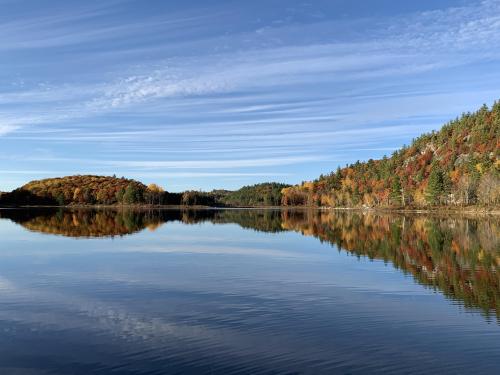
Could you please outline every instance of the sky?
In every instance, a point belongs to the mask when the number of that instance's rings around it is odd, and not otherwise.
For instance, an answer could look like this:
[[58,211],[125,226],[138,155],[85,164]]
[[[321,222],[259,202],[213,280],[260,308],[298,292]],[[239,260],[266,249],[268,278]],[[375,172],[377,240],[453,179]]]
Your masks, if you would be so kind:
[[0,190],[9,191],[33,179],[79,174],[117,175],[160,184],[168,191],[230,189],[265,181],[296,183],[318,177],[348,163],[388,155],[422,133],[437,129],[462,113],[478,109],[484,103],[490,105],[500,97],[500,0],[428,0],[412,1],[390,0],[278,0],[228,1],[222,0],[144,1],[0,0]]

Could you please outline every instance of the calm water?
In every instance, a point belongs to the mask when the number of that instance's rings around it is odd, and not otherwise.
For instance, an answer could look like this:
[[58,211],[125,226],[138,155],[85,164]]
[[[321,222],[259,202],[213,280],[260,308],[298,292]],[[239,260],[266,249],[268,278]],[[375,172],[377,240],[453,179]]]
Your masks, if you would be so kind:
[[170,210],[150,212],[112,211],[0,210],[0,374],[164,374],[177,373],[210,374],[327,373],[363,374],[370,373],[440,373],[487,374],[500,373],[500,219],[477,219],[304,211],[211,210],[182,212]]

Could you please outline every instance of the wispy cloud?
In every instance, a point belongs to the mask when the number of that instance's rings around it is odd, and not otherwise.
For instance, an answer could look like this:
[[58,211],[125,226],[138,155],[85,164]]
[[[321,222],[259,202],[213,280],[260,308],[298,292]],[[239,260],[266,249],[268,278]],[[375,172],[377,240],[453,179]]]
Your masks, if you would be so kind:
[[[336,163],[390,151],[423,131],[437,128],[450,117],[498,98],[500,50],[493,47],[500,43],[500,2],[496,0],[466,2],[463,6],[385,16],[341,19],[326,12],[319,18],[303,14],[304,9],[290,17],[277,12],[263,20],[252,13],[235,20],[232,14],[245,5],[185,7],[179,4],[173,12],[126,13],[129,2],[92,2],[79,4],[76,9],[63,5],[38,12],[0,17],[2,68],[0,72],[0,145],[7,155],[17,155],[0,162],[0,168],[10,170],[13,162],[22,170],[68,170],[71,163],[81,171],[116,169],[125,174],[135,171],[170,171],[172,178],[187,179],[218,173],[221,178],[254,177],[275,165],[279,169],[296,168],[302,178],[320,171],[313,168],[335,169]],[[31,149],[42,143],[54,158],[43,156],[31,161]],[[325,155],[321,160],[309,157],[316,154]]]
[[4,125],[0,124],[0,136],[7,134],[14,131],[19,128],[18,126]]
[[163,161],[152,160],[146,161],[105,161],[104,163],[108,165],[131,168],[152,169],[220,169],[237,168],[260,167],[265,167],[287,165],[295,164],[320,160],[322,158],[318,156],[301,156],[299,157],[273,158],[271,159],[246,159],[210,160],[185,160]]
[[[324,42],[320,44],[292,45],[269,48],[251,48],[246,51],[234,51],[190,57],[184,56],[157,61],[150,65],[141,65],[135,74],[85,87],[65,85],[4,95],[0,102],[37,103],[44,106],[37,110],[35,105],[32,115],[18,120],[14,125],[43,124],[87,117],[155,100],[203,96],[248,90],[262,90],[267,87],[273,87],[279,91],[281,86],[330,82],[331,84],[399,75],[410,75],[469,63],[493,56],[500,57],[500,52],[493,48],[483,48],[484,44],[500,41],[500,8],[497,1],[491,0],[468,6],[418,14],[400,22],[387,21],[388,32],[378,32],[375,39],[352,42]],[[58,18],[47,21],[50,24],[61,22]],[[238,110],[227,108],[228,113]],[[239,38],[247,38],[246,33]],[[327,22],[323,27],[330,27]],[[276,27],[278,33],[281,27]]]

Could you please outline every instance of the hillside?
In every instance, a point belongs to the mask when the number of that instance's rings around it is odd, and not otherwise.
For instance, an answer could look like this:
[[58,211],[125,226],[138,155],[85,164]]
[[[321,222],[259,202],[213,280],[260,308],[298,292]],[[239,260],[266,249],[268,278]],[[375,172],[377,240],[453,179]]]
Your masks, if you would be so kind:
[[197,191],[192,190],[181,193],[165,193],[165,200],[169,204],[174,204],[188,206],[205,206],[228,207],[251,207],[280,206],[282,198],[282,190],[290,186],[285,184],[277,183],[261,183],[256,185],[245,186],[235,191],[223,190],[213,190],[209,192]]
[[16,206],[25,205],[52,205],[56,206],[71,205],[100,205],[133,204],[168,205],[195,206],[241,207],[262,206],[279,206],[282,199],[282,190],[290,185],[275,183],[265,183],[247,186],[235,191],[221,190],[214,190],[210,192],[196,191],[192,190],[181,193],[166,192],[156,184],[145,185],[140,182],[129,179],[103,176],[83,175],[70,176],[32,181],[10,193],[3,193],[0,197],[0,204]]
[[284,189],[282,203],[286,206],[304,205],[311,206],[354,207],[393,206],[412,206],[416,207],[475,204],[493,206],[500,204],[500,163],[499,159],[500,139],[500,102],[496,102],[490,110],[486,105],[474,113],[467,113],[443,126],[440,131],[425,134],[413,140],[410,146],[405,146],[388,157],[378,160],[354,163],[313,181]]
[[245,186],[236,191],[229,192],[218,199],[226,206],[246,206],[250,207],[267,206],[278,206],[281,204],[282,196],[282,190],[290,186],[285,184],[277,183],[263,183],[249,186]]
[[10,193],[3,194],[1,198],[2,203],[21,205],[37,204],[44,205],[98,204],[109,204],[124,203],[129,204],[146,202],[149,197],[149,189],[143,184],[137,181],[129,179],[103,176],[85,175],[77,175],[64,177],[39,180],[32,181],[17,189]]

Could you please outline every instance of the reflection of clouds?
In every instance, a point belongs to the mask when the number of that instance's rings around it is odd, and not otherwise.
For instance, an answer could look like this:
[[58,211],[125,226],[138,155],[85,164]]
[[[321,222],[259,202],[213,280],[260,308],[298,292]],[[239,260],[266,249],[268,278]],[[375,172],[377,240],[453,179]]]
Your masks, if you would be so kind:
[[[187,350],[194,350],[202,356],[211,356],[222,355],[225,361],[231,364],[230,357],[238,357],[239,361],[253,361],[256,355],[263,360],[279,361],[289,356],[288,360],[306,360],[315,354],[314,348],[300,349],[301,340],[296,339],[287,341],[287,345],[274,345],[281,341],[280,335],[291,335],[287,329],[267,340],[262,334],[262,329],[250,329],[255,324],[244,321],[245,314],[255,315],[257,307],[250,308],[247,303],[239,308],[235,317],[234,295],[213,293],[186,292],[187,296],[202,300],[209,297],[212,307],[218,307],[216,319],[212,310],[205,316],[199,310],[188,311],[182,322],[171,322],[161,316],[153,317],[150,311],[140,313],[127,310],[117,304],[105,303],[92,299],[76,297],[56,292],[49,292],[34,290],[24,290],[22,294],[25,300],[16,297],[16,309],[10,311],[0,310],[0,320],[31,326],[37,331],[65,331],[74,336],[76,330],[82,330],[88,334],[98,333],[100,343],[107,334],[120,339],[121,344],[127,343],[134,346],[126,354],[133,356],[139,350],[145,358],[168,352],[169,356],[185,355]],[[83,341],[91,343],[87,335],[80,335]],[[190,356],[193,363],[201,359],[196,356]],[[301,350],[301,354],[294,353],[293,359],[289,353]],[[267,304],[264,298],[260,304],[254,300],[259,306]],[[43,307],[40,309],[32,309],[35,305]],[[231,323],[241,319],[237,326]],[[239,298],[254,297],[248,296],[235,296]],[[275,299],[272,303],[280,303]],[[119,350],[127,350],[120,346]],[[110,350],[116,349],[111,346]]]
[[15,288],[14,287],[12,283],[7,279],[3,277],[0,276],[0,291],[10,291]]
[[213,254],[236,255],[264,256],[271,257],[311,258],[309,254],[304,254],[284,250],[260,248],[253,248],[229,246],[216,246],[181,244],[179,245],[133,245],[120,248],[119,252],[134,252],[157,253],[174,253]]
[[[416,301],[401,304],[399,300],[384,299],[384,303],[371,299],[370,295],[359,295],[355,300],[349,291],[337,295],[331,301],[314,293],[314,288],[306,284],[302,293],[297,293],[296,285],[288,285],[288,290],[278,294],[276,284],[264,298],[249,292],[223,292],[159,289],[146,285],[119,283],[114,279],[106,284],[94,284],[84,290],[104,291],[103,299],[113,291],[120,301],[100,301],[95,297],[77,296],[72,287],[68,292],[23,288],[10,305],[10,310],[0,309],[0,322],[23,325],[43,336],[50,337],[52,332],[56,332],[59,339],[67,335],[77,342],[94,348],[96,343],[108,352],[136,363],[155,358],[168,358],[171,363],[189,361],[193,365],[206,365],[209,360],[221,366],[236,364],[240,368],[251,365],[255,373],[260,366],[282,370],[304,365],[314,360],[318,367],[332,368],[331,357],[335,357],[336,365],[346,365],[354,362],[372,366],[370,361],[383,354],[398,353],[397,362],[391,363],[402,372],[407,363],[402,359],[414,361],[418,357],[434,363],[437,359],[412,344],[408,354],[400,353],[390,335],[373,340],[369,330],[360,332],[358,328],[361,321],[367,328],[389,322],[391,328],[411,336],[416,324],[421,334],[428,333],[435,321],[436,329],[459,324],[453,317],[447,321],[435,320],[432,311],[421,311],[416,320],[412,309],[421,310]],[[111,368],[115,356],[104,356],[101,369]],[[358,344],[361,339],[367,356],[359,358]],[[67,283],[60,281],[64,285],[86,285],[72,277]],[[88,353],[82,353],[78,363],[85,363]],[[65,359],[66,354],[63,350],[57,354]],[[353,342],[350,333],[358,335]],[[423,318],[426,325],[418,325]],[[145,298],[140,298],[147,289]]]
[[[68,331],[76,329],[82,329],[86,331],[110,334],[128,340],[149,341],[152,345],[155,340],[179,339],[203,341],[208,339],[213,340],[217,337],[217,331],[212,332],[201,326],[165,322],[158,318],[149,318],[143,315],[134,314],[122,308],[94,300],[74,297],[53,292],[47,292],[31,290],[24,290],[25,301],[16,298],[16,304],[17,308],[13,311],[0,310],[0,316],[1,320],[37,326],[50,330],[61,330]],[[44,307],[51,306],[49,312],[42,308],[38,311],[30,308],[34,303]],[[25,302],[28,306],[28,309],[23,308]]]

